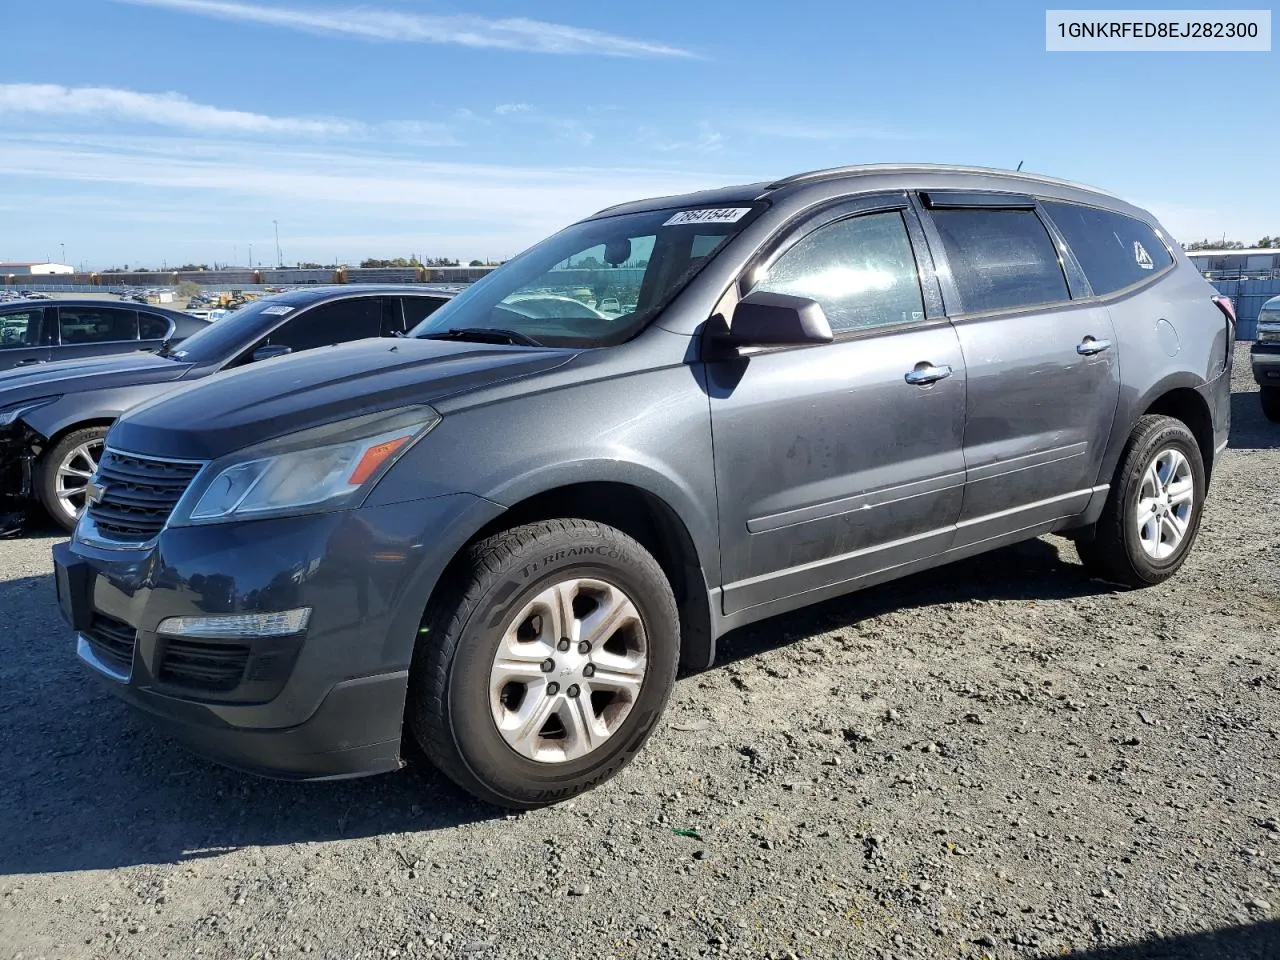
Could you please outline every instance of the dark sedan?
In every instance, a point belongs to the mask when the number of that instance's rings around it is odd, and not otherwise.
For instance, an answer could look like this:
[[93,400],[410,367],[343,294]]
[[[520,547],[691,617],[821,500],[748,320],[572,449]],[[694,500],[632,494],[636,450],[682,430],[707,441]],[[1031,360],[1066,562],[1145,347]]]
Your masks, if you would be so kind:
[[210,322],[185,313],[157,306],[128,306],[98,299],[64,299],[60,300],[26,300],[0,304],[0,371],[62,360],[156,350],[179,343],[208,326]]
[[[260,299],[203,328],[176,347],[171,342],[155,353],[135,352],[127,356],[90,356],[49,366],[27,367],[0,372],[0,493],[37,498],[59,525],[70,531],[84,506],[86,485],[94,473],[108,428],[125,410],[184,384],[245,364],[289,353],[365,338],[403,334],[452,297],[454,293],[415,287],[363,285],[359,287],[314,287]],[[97,306],[95,310],[122,309],[113,305]],[[155,307],[135,313],[159,313]]]

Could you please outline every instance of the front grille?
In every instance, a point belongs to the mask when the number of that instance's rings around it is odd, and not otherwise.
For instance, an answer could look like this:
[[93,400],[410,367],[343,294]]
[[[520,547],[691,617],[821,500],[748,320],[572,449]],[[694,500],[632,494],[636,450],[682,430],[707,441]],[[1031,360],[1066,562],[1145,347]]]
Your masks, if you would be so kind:
[[81,634],[100,659],[126,673],[131,670],[136,639],[136,630],[127,623],[94,611],[89,625]]
[[243,678],[250,654],[249,647],[242,645],[218,644],[166,638],[157,678],[163,684],[222,693],[235,689]]
[[87,513],[101,535],[121,541],[142,542],[150,539],[161,531],[175,506],[201,467],[201,463],[157,459],[122,453],[107,447],[100,461],[94,481],[103,491],[98,502],[89,504]]

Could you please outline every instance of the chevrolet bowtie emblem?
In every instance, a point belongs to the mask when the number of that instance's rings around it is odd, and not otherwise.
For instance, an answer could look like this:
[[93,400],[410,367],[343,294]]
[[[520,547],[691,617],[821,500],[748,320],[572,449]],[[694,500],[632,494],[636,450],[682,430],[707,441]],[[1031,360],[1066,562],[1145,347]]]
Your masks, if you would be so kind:
[[98,483],[94,480],[90,480],[86,485],[85,489],[86,503],[90,505],[96,505],[101,503],[106,493],[106,487]]

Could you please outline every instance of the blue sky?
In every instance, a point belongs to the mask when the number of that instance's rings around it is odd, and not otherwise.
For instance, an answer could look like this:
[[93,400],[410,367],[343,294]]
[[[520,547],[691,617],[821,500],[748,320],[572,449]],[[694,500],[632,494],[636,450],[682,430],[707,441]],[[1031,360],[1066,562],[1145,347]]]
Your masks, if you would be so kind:
[[666,0],[520,3],[469,0],[60,0],[11,4],[0,42],[0,259],[61,258],[94,266],[237,261],[274,261],[273,220],[278,220],[284,260],[353,261],[369,256],[506,257],[568,222],[613,202],[856,162],[931,161],[1023,168],[1095,184],[1153,210],[1179,239],[1226,235],[1250,241],[1280,231],[1280,125],[1272,122],[1279,53],[1045,53],[1043,7],[1020,3],[718,3]]

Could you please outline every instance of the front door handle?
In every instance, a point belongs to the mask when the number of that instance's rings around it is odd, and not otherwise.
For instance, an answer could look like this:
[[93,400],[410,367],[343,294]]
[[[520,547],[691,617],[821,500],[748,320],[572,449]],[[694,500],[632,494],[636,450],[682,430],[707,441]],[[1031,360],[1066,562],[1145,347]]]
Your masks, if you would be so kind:
[[1109,340],[1099,340],[1087,335],[1076,347],[1076,352],[1083,356],[1092,356],[1100,353],[1110,348],[1113,343]]
[[915,385],[928,385],[944,379],[950,377],[953,371],[950,365],[937,365],[927,362],[921,362],[914,368],[906,373],[904,378],[907,383]]
[[14,366],[24,366],[44,363],[45,361],[38,359],[25,359],[17,362]]

